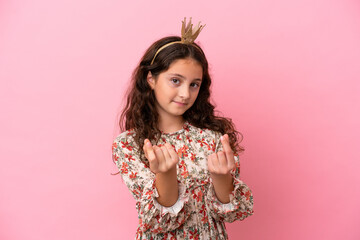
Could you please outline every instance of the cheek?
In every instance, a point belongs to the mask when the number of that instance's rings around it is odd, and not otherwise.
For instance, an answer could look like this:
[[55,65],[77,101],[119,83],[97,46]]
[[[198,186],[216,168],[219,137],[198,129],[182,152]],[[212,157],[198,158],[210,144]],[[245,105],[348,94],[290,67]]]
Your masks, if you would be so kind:
[[158,88],[156,92],[155,93],[156,98],[158,102],[166,102],[170,100],[173,96],[174,95],[171,90],[168,89],[170,88]]
[[198,91],[194,91],[192,95],[194,99],[194,100],[198,97],[199,93],[199,89]]

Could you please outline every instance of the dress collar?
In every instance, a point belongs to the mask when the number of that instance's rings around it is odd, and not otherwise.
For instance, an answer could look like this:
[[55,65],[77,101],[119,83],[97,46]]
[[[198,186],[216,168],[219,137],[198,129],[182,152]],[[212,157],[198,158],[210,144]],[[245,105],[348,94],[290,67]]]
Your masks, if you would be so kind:
[[177,131],[170,133],[165,133],[162,131],[160,131],[162,136],[171,136],[180,134],[186,132],[184,131],[189,131],[189,127],[191,124],[187,121],[185,121],[181,129]]

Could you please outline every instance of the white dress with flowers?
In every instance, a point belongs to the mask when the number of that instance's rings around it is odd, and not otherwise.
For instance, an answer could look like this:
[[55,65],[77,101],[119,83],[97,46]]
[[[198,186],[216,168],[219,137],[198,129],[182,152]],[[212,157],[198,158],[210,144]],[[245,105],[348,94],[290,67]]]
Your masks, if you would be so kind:
[[177,166],[177,175],[179,187],[179,200],[171,207],[163,207],[155,200],[159,196],[154,181],[156,176],[150,171],[147,160],[144,155],[140,155],[134,137],[135,132],[130,130],[120,134],[113,142],[113,158],[125,183],[135,199],[139,220],[139,225],[134,239],[228,239],[224,222],[232,222],[236,220],[242,220],[253,214],[253,195],[248,186],[239,179],[240,168],[239,157],[235,155],[236,169],[231,172],[234,180],[234,189],[230,196],[230,203],[224,204],[217,199],[207,167],[207,156],[211,154],[222,150],[222,145],[220,141],[221,134],[212,130],[198,128],[186,122],[181,130],[169,134],[163,133],[157,145],[167,142],[174,146],[179,156],[179,162]]

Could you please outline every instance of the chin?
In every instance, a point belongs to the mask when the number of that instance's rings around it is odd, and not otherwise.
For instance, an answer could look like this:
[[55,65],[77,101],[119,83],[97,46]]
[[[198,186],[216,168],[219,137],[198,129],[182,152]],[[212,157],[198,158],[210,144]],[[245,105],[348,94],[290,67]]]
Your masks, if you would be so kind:
[[174,112],[173,115],[176,116],[181,116],[187,111],[183,111],[179,112]]

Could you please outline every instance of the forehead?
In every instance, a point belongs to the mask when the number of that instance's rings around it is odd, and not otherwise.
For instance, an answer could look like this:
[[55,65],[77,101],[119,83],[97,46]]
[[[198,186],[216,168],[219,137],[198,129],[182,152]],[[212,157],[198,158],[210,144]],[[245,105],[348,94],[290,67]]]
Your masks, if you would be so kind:
[[191,58],[187,58],[185,59],[178,59],[172,62],[166,72],[169,73],[182,73],[188,75],[192,75],[192,76],[196,75],[196,77],[200,78],[202,77],[203,69],[200,63],[197,61]]

